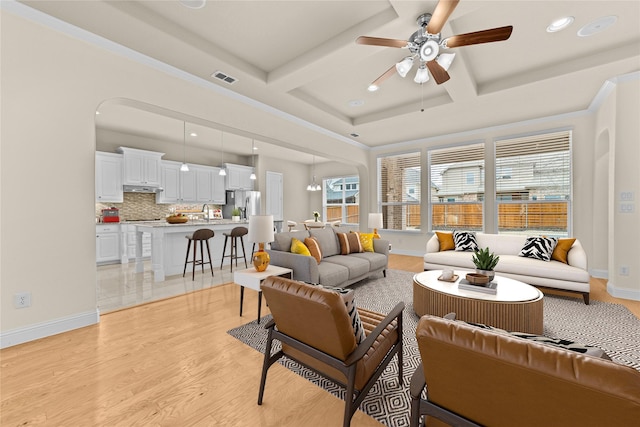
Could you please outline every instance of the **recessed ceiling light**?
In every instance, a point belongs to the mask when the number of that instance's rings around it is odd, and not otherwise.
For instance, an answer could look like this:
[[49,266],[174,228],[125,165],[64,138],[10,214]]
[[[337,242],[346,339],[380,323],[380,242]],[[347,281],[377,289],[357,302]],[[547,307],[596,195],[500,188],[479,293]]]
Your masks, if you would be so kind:
[[370,92],[374,92],[378,90],[379,88],[380,87],[374,84],[370,84],[372,85],[368,86],[367,90]]
[[364,105],[364,100],[352,100],[348,102],[348,105],[351,107],[358,107]]
[[180,3],[186,7],[193,9],[198,9],[203,8],[206,4],[206,0],[180,0]]
[[191,131],[190,136],[195,137],[199,136],[198,135],[196,132],[192,132]]
[[547,27],[546,31],[549,32],[557,32],[562,30],[566,28],[574,22],[574,17],[570,16],[566,16],[566,17],[561,18],[554,21]]
[[603,31],[613,25],[617,20],[617,16],[605,16],[607,17],[602,17],[584,26],[578,31],[577,35],[581,37],[589,36]]

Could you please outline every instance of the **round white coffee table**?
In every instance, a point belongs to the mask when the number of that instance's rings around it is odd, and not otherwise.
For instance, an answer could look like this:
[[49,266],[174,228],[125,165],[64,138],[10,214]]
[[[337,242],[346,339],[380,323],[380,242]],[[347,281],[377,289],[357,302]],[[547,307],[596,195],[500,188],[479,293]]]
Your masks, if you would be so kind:
[[511,331],[525,332],[535,334],[543,334],[543,294],[537,288],[519,281],[496,275],[494,281],[498,284],[496,294],[488,294],[477,291],[470,291],[458,288],[458,284],[466,275],[469,271],[454,271],[458,278],[455,282],[448,282],[437,279],[442,275],[442,270],[433,270],[416,274],[413,279],[413,299],[414,311],[420,316],[427,314],[442,316],[455,311],[457,319],[469,322],[485,324]]

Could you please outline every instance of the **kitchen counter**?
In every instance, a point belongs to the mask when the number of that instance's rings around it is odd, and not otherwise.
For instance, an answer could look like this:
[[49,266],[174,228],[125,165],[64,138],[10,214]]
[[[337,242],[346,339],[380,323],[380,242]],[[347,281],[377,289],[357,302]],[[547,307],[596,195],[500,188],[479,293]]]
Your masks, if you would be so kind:
[[[247,227],[249,221],[236,221],[221,219],[223,220],[190,220],[186,223],[176,224],[169,224],[165,220],[153,221],[132,221],[127,224],[136,226],[136,272],[144,272],[144,263],[141,249],[143,233],[151,233],[151,268],[155,282],[164,281],[167,276],[182,274],[183,270],[187,246],[186,236],[199,229],[205,228],[214,231],[214,237],[209,240],[213,267],[220,266],[222,259],[224,239],[223,232],[230,232],[234,227],[241,226]],[[251,246],[245,236],[245,248],[247,252],[247,262],[250,263]]]

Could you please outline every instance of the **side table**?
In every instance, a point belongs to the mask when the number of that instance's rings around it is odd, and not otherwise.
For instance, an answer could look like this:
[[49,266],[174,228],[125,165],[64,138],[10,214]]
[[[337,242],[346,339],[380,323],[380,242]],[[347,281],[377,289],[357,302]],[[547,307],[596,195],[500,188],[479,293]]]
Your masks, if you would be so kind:
[[259,272],[252,268],[236,271],[234,273],[234,282],[241,286],[240,307],[240,316],[242,316],[243,308],[244,291],[245,287],[254,290],[258,292],[258,317],[256,322],[259,323],[261,316],[262,292],[260,286],[261,282],[271,276],[281,276],[291,279],[293,271],[287,268],[271,265],[269,265],[265,271]]

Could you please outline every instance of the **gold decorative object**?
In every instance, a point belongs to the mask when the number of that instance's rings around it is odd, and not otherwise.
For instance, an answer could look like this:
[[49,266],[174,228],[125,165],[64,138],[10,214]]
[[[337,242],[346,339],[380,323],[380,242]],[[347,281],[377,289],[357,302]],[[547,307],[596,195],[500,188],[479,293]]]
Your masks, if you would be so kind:
[[264,249],[264,243],[259,243],[259,250],[254,253],[253,259],[253,263],[255,267],[258,272],[262,272],[266,270],[270,262],[270,257],[268,253]]

